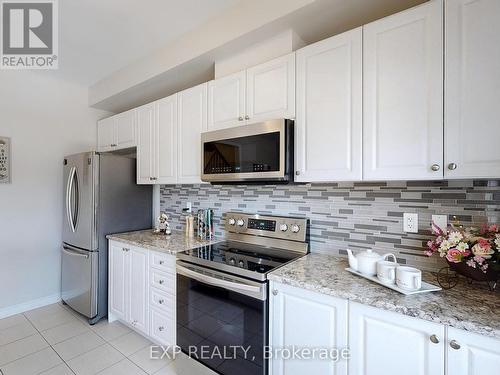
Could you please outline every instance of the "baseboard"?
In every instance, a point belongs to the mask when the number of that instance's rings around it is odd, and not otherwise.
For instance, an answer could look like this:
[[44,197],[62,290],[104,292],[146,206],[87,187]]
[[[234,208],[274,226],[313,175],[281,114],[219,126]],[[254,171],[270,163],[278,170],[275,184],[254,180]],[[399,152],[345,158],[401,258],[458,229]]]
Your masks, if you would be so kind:
[[33,300],[25,302],[15,305],[3,308],[0,308],[0,319],[4,318],[21,313],[34,309],[41,307],[59,302],[61,298],[60,292],[56,294],[52,295]]

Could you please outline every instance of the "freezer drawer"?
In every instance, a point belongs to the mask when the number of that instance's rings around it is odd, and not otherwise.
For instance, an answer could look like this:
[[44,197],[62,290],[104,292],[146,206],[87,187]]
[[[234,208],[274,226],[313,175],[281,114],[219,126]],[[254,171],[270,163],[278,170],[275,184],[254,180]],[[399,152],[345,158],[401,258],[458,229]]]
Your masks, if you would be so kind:
[[98,252],[92,252],[79,249],[63,243],[62,250],[62,298],[71,308],[89,318],[94,318],[97,314],[98,278]]

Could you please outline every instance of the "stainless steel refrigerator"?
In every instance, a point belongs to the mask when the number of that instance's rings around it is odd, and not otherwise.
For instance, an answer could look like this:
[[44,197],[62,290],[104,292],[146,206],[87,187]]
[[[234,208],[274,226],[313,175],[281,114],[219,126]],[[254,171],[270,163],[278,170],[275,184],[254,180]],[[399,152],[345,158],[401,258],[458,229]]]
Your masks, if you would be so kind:
[[136,159],[116,155],[88,152],[64,157],[64,209],[62,249],[62,301],[89,319],[89,323],[93,324],[107,315],[108,248],[106,234],[152,228],[152,186],[136,185]]

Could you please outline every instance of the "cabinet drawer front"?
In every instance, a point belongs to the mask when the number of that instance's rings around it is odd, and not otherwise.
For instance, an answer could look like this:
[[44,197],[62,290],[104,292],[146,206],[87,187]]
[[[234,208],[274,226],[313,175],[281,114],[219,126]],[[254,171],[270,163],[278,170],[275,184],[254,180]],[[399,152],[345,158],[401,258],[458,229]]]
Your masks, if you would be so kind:
[[174,335],[175,323],[174,319],[163,313],[155,309],[151,309],[151,317],[150,315],[151,327],[150,334],[153,339],[161,344],[170,345],[174,343]]
[[175,257],[171,255],[167,254],[163,254],[155,252],[151,252],[150,255],[150,266],[170,273],[175,273]]
[[150,294],[150,300],[151,306],[172,317],[174,316],[175,312],[175,299],[174,295],[164,291],[152,287]]
[[155,269],[151,269],[150,276],[150,282],[151,286],[170,293],[173,294],[175,293],[174,288],[175,290],[175,274],[161,271]]

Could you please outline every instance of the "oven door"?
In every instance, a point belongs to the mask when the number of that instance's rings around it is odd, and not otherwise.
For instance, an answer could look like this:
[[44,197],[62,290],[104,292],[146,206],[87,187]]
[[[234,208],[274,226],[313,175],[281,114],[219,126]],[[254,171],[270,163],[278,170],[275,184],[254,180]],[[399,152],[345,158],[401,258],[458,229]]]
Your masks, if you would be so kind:
[[293,121],[281,119],[209,132],[202,134],[202,180],[208,182],[270,181],[278,181],[287,182],[293,180]]
[[183,352],[220,374],[231,375],[239,373],[260,375],[267,374],[267,363],[264,359],[264,348],[268,341],[267,332],[268,326],[267,283],[259,283],[187,263],[178,260],[177,265],[177,344]]

